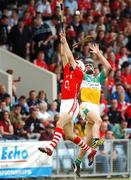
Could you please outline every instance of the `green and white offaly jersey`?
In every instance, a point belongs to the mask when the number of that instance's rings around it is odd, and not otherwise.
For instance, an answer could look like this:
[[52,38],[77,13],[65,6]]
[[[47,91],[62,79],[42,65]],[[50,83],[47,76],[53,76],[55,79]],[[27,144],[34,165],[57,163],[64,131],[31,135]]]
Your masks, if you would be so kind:
[[97,76],[96,77],[92,75],[86,74],[85,73],[84,78],[82,82],[80,92],[80,96],[81,102],[88,102],[90,103],[99,105],[100,103],[101,87],[101,86],[105,81],[106,77],[104,71],[102,70],[100,74]]

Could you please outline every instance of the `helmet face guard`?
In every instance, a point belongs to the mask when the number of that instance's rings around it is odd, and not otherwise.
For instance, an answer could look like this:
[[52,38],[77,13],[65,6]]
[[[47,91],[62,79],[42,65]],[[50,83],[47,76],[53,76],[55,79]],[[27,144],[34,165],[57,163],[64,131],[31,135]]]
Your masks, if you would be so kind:
[[84,63],[80,60],[76,60],[76,62],[79,68],[84,72],[85,72],[85,67]]
[[94,66],[93,62],[87,62],[85,65],[86,73],[91,74],[95,73],[94,72]]

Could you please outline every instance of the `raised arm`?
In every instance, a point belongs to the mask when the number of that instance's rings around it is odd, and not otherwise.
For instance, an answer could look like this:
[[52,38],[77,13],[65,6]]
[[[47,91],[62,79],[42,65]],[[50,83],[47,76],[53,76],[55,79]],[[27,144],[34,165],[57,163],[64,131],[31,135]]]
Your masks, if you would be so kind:
[[65,33],[60,33],[61,45],[62,43],[61,48],[61,54],[63,54],[63,56],[66,56],[68,60],[67,62],[69,62],[73,68],[74,69],[75,69],[77,64],[76,63],[72,53],[67,42],[65,35]]
[[64,68],[68,62],[69,63],[67,56],[64,50],[64,46],[62,42],[61,44],[61,48],[60,53],[63,66]]
[[103,55],[100,50],[98,45],[96,43],[94,46],[93,44],[90,48],[90,52],[96,54],[98,58],[101,62],[104,67],[104,70],[106,77],[112,70],[111,66],[107,60]]

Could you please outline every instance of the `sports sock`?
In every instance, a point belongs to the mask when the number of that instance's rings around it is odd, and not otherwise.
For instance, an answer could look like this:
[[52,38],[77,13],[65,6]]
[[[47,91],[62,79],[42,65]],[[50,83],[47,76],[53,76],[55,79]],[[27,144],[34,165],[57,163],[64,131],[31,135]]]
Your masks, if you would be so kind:
[[98,142],[99,138],[93,138],[91,146],[93,146],[96,142],[97,140]]
[[74,138],[73,142],[78,145],[84,150],[87,152],[88,150],[89,154],[91,152],[91,148],[86,144],[84,142],[81,138],[77,136],[78,137]]
[[82,161],[78,158],[77,157],[75,161],[76,165],[80,166],[80,165]]
[[100,139],[98,138],[93,138],[92,142],[93,144]]
[[51,150],[55,149],[59,141],[63,135],[64,133],[62,128],[57,127],[54,134],[52,141],[50,144]]

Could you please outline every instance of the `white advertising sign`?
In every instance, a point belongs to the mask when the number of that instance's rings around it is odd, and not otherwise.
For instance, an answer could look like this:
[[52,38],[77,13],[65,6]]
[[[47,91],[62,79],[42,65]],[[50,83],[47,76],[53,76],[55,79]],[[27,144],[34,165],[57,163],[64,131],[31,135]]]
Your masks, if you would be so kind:
[[8,142],[1,142],[0,145],[0,179],[3,178],[16,178],[35,177],[46,177],[51,176],[52,172],[52,157],[50,157],[43,153],[38,150],[38,146],[39,147],[49,144],[49,142],[45,141],[36,142],[32,141],[20,142],[21,141],[15,142],[10,141]]

